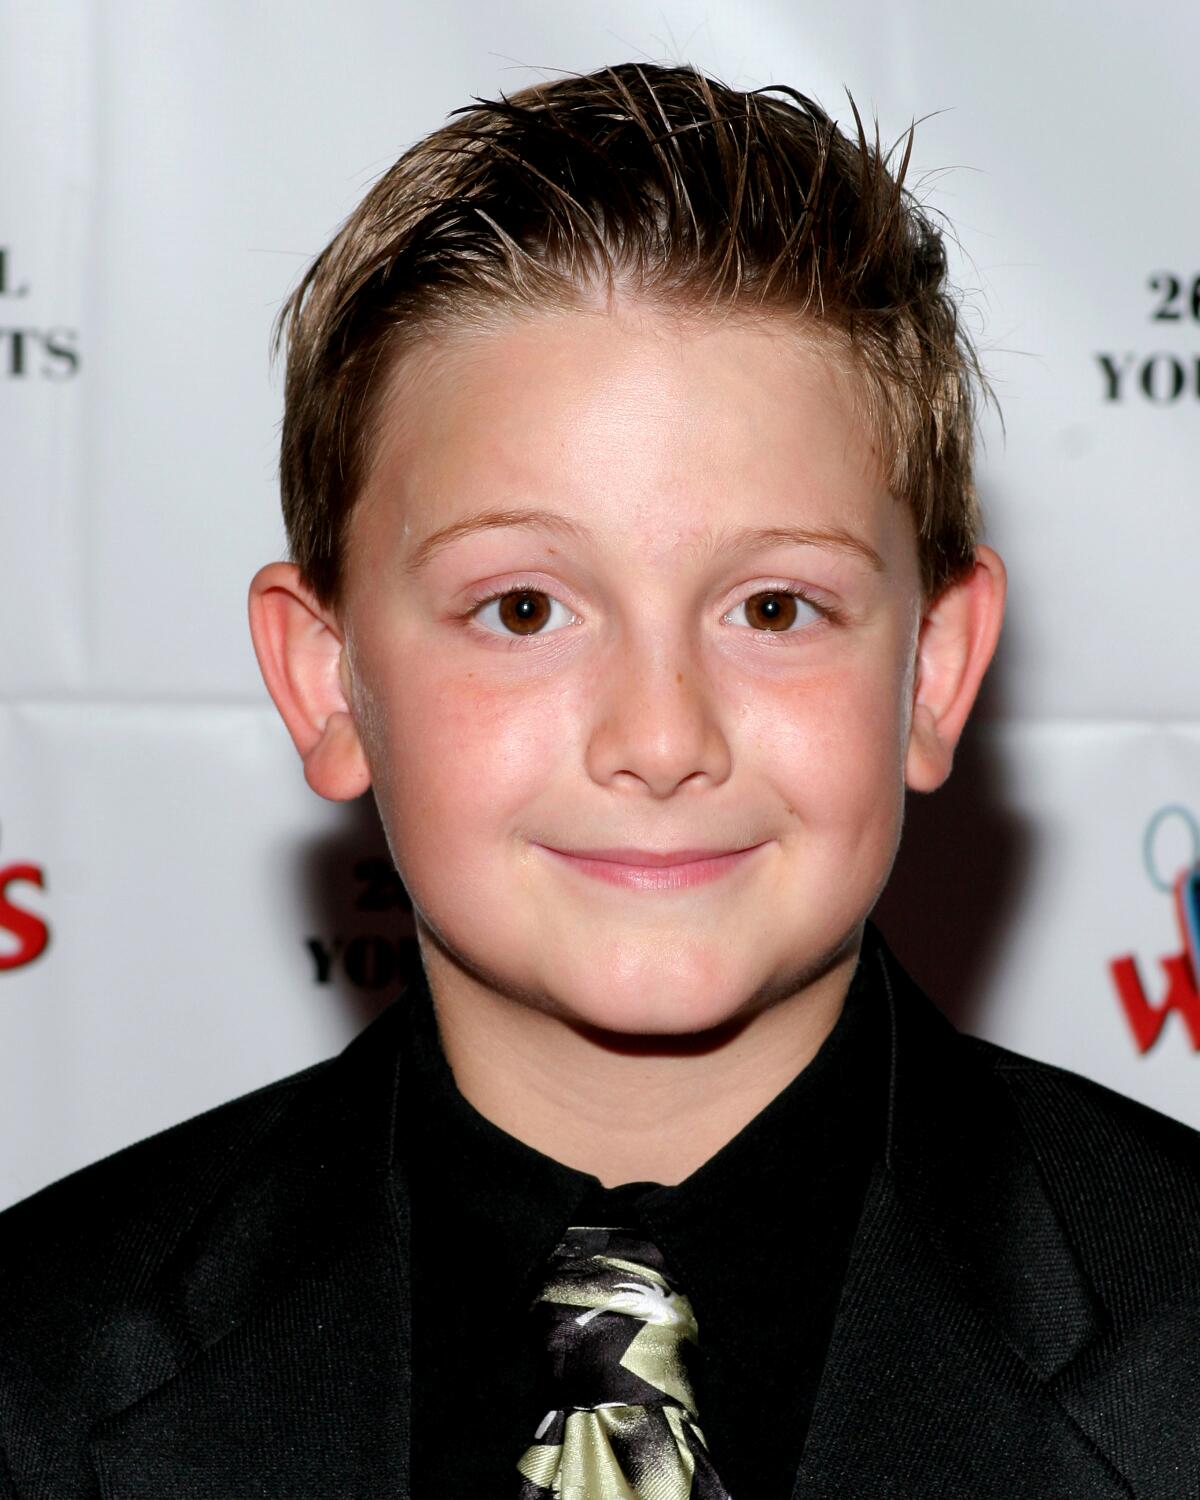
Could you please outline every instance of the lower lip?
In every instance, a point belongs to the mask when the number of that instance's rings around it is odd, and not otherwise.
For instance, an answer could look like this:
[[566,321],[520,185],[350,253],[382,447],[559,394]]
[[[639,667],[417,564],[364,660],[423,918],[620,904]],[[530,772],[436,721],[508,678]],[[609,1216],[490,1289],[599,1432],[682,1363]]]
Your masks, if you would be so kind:
[[745,862],[761,845],[697,861],[665,866],[641,866],[581,857],[543,846],[554,858],[597,880],[630,889],[643,890],[681,890],[704,884],[730,873]]

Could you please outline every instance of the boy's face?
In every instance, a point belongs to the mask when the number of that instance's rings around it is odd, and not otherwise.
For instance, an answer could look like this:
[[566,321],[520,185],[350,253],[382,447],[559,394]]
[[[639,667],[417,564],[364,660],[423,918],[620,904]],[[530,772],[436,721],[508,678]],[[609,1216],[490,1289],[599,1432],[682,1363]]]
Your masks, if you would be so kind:
[[[841,375],[792,329],[681,322],[636,311],[552,314],[425,348],[403,364],[383,412],[376,463],[351,521],[340,626],[348,645],[342,673],[396,863],[441,964],[510,998],[611,1032],[669,1034],[700,1031],[789,995],[852,950],[894,858],[900,828],[922,599],[912,515],[886,491]],[[750,851],[659,877],[551,851]]]

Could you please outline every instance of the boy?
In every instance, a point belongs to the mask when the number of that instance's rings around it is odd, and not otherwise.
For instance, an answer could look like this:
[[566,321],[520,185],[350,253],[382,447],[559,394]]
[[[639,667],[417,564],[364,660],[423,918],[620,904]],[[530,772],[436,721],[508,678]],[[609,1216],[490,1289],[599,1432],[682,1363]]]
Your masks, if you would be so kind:
[[282,484],[293,562],[265,567],[251,585],[251,625],[264,677],[320,795],[349,799],[372,787],[415,914],[424,977],[338,1058],[121,1153],[9,1211],[2,1229],[0,1492],[21,1497],[257,1496],[892,1497],[1178,1496],[1199,1493],[1197,1259],[1200,1159],[1193,1133],[1077,1078],[953,1034],[866,923],[899,841],[904,792],[941,784],[1000,631],[1005,571],[978,535],[970,475],[974,359],[956,323],[940,238],[874,150],[789,89],[741,95],[687,70],[629,65],[482,104],[413,148],[374,187],[290,300]]

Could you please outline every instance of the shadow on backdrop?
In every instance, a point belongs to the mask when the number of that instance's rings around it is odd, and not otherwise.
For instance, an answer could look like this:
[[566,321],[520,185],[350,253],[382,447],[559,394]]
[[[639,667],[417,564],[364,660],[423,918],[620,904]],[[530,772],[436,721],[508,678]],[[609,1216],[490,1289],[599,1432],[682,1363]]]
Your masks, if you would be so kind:
[[902,964],[958,1027],[976,1030],[995,963],[1017,911],[1034,851],[1035,829],[1014,811],[1007,797],[1005,762],[999,728],[1004,718],[1006,662],[1002,649],[988,676],[974,719],[967,725],[949,781],[935,794],[909,794],[900,852],[887,887],[873,916]]
[[313,981],[346,1006],[353,1021],[360,1027],[372,1020],[400,993],[420,965],[408,896],[393,866],[373,797],[369,793],[339,808],[342,815],[337,830],[314,837],[303,846],[298,863],[298,893]]

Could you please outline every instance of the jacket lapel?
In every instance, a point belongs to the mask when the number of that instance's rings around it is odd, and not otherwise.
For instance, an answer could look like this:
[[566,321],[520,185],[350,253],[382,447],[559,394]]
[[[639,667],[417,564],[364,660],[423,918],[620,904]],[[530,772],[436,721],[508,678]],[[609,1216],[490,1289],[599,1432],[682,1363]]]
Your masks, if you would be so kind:
[[1193,1303],[1189,1317],[1176,1310],[1150,1318],[1133,1331],[1100,1339],[1052,1383],[1056,1394],[1081,1427],[1121,1473],[1130,1475],[1135,1493],[1144,1500],[1176,1500],[1196,1493],[1200,1464],[1197,1392],[1200,1388],[1200,1312]]
[[168,1296],[181,1331],[175,1343],[192,1351],[175,1373],[93,1430],[91,1452],[104,1495],[136,1500],[186,1494],[190,1500],[262,1500],[266,1498],[408,1496],[409,1350],[408,1224],[405,1191],[391,1170],[398,1014],[395,1006],[333,1062],[296,1089],[290,1107],[238,1177],[237,1187],[206,1215],[179,1258]]
[[1127,1488],[1051,1390],[1052,1379],[1089,1347],[1103,1329],[1103,1317],[1076,1264],[1015,1122],[1004,1091],[971,1042],[959,1037],[870,936],[863,960],[877,966],[878,990],[890,1009],[893,1032],[892,1092],[885,1159],[869,1186],[796,1488],[796,1500],[841,1496],[862,1500],[963,1500],[963,1496],[1054,1497],[1086,1494],[1090,1500],[1129,1495]]
[[[1139,1474],[1137,1494],[1174,1497],[1172,1456],[1194,1441],[1169,1411],[1150,1411],[1136,1431],[1129,1421],[1131,1360],[1158,1367],[1148,1392],[1163,1389],[1163,1359],[1188,1382],[1200,1383],[1199,1348],[1166,1350],[1179,1329],[1142,1328],[1118,1341],[1104,1307],[1079,1267],[999,1079],[974,1043],[959,1037],[871,936],[863,949],[894,1030],[888,1149],[866,1195],[794,1500],[952,1500],[1130,1496],[1123,1474]],[[175,1262],[154,1319],[134,1309],[118,1336],[157,1355],[133,1362],[147,1372],[135,1398],[93,1430],[90,1452],[104,1495],[122,1500],[244,1500],[408,1496],[410,1318],[407,1197],[391,1157],[402,1002],[294,1091],[232,1190],[204,1215]]]

